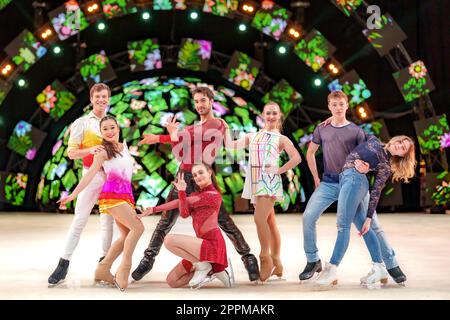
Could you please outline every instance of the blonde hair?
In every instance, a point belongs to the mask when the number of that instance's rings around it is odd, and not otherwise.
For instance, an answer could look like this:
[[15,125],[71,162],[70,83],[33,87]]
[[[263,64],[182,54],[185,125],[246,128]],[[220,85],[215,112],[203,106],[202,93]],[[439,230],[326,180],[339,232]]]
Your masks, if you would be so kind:
[[348,105],[348,98],[346,94],[342,91],[338,90],[332,92],[328,95],[327,100],[328,104],[329,104],[331,99],[344,99]]
[[407,153],[403,157],[397,156],[393,156],[390,160],[391,169],[393,174],[392,179],[393,182],[402,181],[407,184],[411,178],[415,175],[415,169],[417,162],[415,156],[415,146],[414,142],[410,137],[403,135],[392,137],[389,141],[385,146],[387,149],[392,143],[399,142],[406,140],[410,143],[410,147]]
[[277,128],[280,132],[281,133],[283,129],[283,125],[285,118],[283,112],[282,112],[280,107],[277,103],[273,101],[269,101],[268,104],[267,102],[263,108],[263,114],[265,109],[268,106],[275,106],[278,108],[280,115],[280,120],[278,121]]

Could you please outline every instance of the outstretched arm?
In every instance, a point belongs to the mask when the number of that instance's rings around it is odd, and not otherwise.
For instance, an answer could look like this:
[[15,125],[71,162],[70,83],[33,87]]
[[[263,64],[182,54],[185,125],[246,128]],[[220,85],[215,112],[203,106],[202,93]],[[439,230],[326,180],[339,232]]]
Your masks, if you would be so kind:
[[96,173],[101,169],[102,165],[107,158],[106,150],[102,150],[102,151],[95,155],[93,163],[87,172],[82,178],[77,186],[74,190],[70,195],[59,200],[60,206],[64,206],[68,202],[72,201],[81,193],[92,180]]
[[180,210],[180,214],[183,218],[187,218],[190,214],[190,207],[199,205],[203,204],[200,200],[200,196],[193,196],[187,197],[185,191],[179,191],[178,194],[179,198],[158,206],[152,207],[146,209],[141,216],[145,216],[160,212],[166,211],[173,210],[178,208]]
[[224,145],[226,149],[238,149],[236,150],[242,149],[248,146],[252,133],[248,133],[246,134],[242,137],[234,141],[231,135],[231,130],[226,122],[222,120],[225,126],[224,141]]
[[173,210],[179,207],[179,199],[174,199],[176,200],[173,200],[164,204],[158,206],[152,207],[152,209],[151,213],[154,213],[166,211]]
[[170,135],[157,135],[153,134],[149,133],[151,134],[143,134],[143,139],[140,141],[139,141],[138,145],[147,144],[166,143],[171,143],[173,142]]

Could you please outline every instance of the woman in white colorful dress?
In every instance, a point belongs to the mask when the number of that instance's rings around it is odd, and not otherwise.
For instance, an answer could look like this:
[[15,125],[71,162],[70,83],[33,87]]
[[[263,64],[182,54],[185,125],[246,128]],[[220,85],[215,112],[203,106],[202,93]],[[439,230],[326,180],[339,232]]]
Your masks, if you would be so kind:
[[[296,166],[302,161],[300,155],[289,138],[281,134],[283,116],[279,105],[274,102],[269,102],[264,107],[262,114],[265,123],[264,128],[255,133],[248,133],[240,139],[233,141],[228,129],[226,135],[225,144],[226,148],[235,149],[249,148],[248,166],[242,198],[250,199],[255,208],[254,217],[261,248],[260,255],[260,280],[264,282],[273,275],[282,278],[283,268],[280,258],[281,241],[277,225],[276,226],[274,207],[275,201],[283,201],[283,191],[281,175]],[[286,151],[290,159],[287,163],[279,168],[280,155],[281,151]]]
[[[59,201],[63,205],[75,199],[80,192],[87,186],[97,172],[103,168],[106,175],[106,180],[99,197],[99,206],[100,212],[112,215],[120,231],[121,235],[111,246],[105,258],[99,263],[95,272],[95,281],[114,284],[123,292],[128,285],[128,280],[132,262],[132,255],[139,239],[144,231],[144,227],[137,215],[135,209],[131,183],[133,164],[133,160],[125,142],[121,143],[119,141],[120,129],[116,119],[111,116],[105,116],[100,122],[100,128],[103,140],[102,143],[105,149],[94,156],[94,161],[88,172],[83,177],[78,185],[72,193]],[[110,271],[112,264],[123,251],[122,261],[114,278]]]

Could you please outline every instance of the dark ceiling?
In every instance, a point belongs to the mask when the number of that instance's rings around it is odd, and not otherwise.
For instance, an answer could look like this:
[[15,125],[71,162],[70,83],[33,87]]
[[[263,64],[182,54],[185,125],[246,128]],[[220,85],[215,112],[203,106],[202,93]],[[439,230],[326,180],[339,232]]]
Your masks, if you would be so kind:
[[[141,39],[147,37],[157,37],[161,44],[178,44],[183,36],[213,40],[213,50],[230,54],[236,49],[254,56],[254,43],[260,38],[260,34],[252,28],[246,35],[237,35],[235,31],[235,21],[210,15],[202,15],[201,20],[195,23],[189,21],[183,11],[174,15],[170,12],[159,12],[154,14],[150,22],[144,24],[138,15],[130,15],[109,21],[108,31],[101,34],[92,26],[82,33],[82,40],[88,44],[86,55],[105,49],[108,55],[125,50],[127,41]],[[386,59],[380,58],[367,42],[361,31],[361,27],[343,14],[328,0],[314,0],[305,12],[305,30],[315,28],[321,31],[329,41],[338,48],[334,55],[348,70],[355,69],[373,92],[368,103],[374,111],[403,111],[409,107],[405,103],[391,75],[393,71]],[[426,1],[402,0],[390,1],[370,1],[370,4],[377,4],[386,12],[390,12],[408,36],[404,44],[413,61],[423,59],[437,88],[431,95],[437,113],[444,113],[448,100],[448,93],[449,75],[442,70],[449,70],[449,54],[448,19],[444,19],[444,12],[450,12],[449,1]],[[327,91],[325,87],[319,90],[312,87],[311,80],[315,73],[291,53],[289,56],[281,58],[270,48],[265,53],[265,73],[275,81],[285,77],[305,98],[305,104],[317,108],[326,108],[326,99]],[[15,0],[0,12],[1,33],[0,38],[0,48],[3,48],[10,42],[25,28],[34,31],[32,1]],[[45,73],[37,65],[26,74],[29,79],[40,78],[39,90],[46,81],[56,77],[63,81],[74,72],[74,52],[69,43],[76,41],[75,36],[64,42],[64,57],[51,60],[48,54],[40,64],[44,66]],[[35,109],[35,105],[25,100],[9,99],[2,107],[1,114],[8,122],[0,133],[2,138],[9,127],[9,120],[27,119]],[[47,1],[47,12],[61,5],[65,0]],[[20,104],[22,112],[8,111],[6,106]],[[10,96],[20,93],[20,99],[25,95],[17,89],[12,89]],[[290,10],[290,1],[276,1]],[[36,92],[32,84],[28,89],[31,97]],[[175,27],[172,34],[172,23]]]
[[[236,29],[237,21],[210,15],[201,15],[200,20],[194,23],[188,20],[185,12],[154,12],[150,21],[143,23],[139,15],[130,15],[109,20],[107,32],[99,33],[93,25],[81,33],[81,40],[87,43],[86,56],[104,49],[108,55],[126,50],[127,41],[156,37],[160,44],[179,44],[182,37],[213,40],[213,50],[231,55],[235,49],[255,57],[254,43],[261,40],[261,34],[252,28],[245,35],[237,34]],[[337,49],[334,55],[345,67],[347,71],[355,69],[372,92],[372,97],[367,102],[375,112],[400,112],[410,109],[410,105],[405,103],[392,77],[393,70],[385,58],[380,58],[364,37],[358,24],[343,14],[328,0],[313,0],[310,7],[305,11],[304,28],[308,31],[314,28],[319,30]],[[408,36],[404,44],[413,61],[421,59],[425,62],[436,88],[430,95],[437,114],[448,113],[449,91],[450,24],[447,15],[450,10],[450,1],[390,0],[371,0],[369,4],[378,4],[384,12],[389,12]],[[44,86],[57,78],[63,82],[75,72],[75,56],[72,44],[76,39],[75,35],[62,43],[64,55],[55,59],[49,53],[25,74],[30,83],[27,89],[13,88],[0,108],[0,171],[5,169],[10,152],[6,147],[6,142],[17,121],[29,119],[36,109],[37,105],[34,99]],[[280,59],[273,47],[269,46],[264,55],[264,72],[275,81],[285,78],[305,97],[304,104],[314,108],[326,110],[327,87],[317,89],[312,87],[312,79],[316,74],[292,53]],[[34,32],[32,0],[15,0],[0,12],[0,48],[5,48],[24,28]],[[391,136],[400,133],[414,135],[412,123],[415,119],[411,114],[395,120],[386,122]],[[70,119],[79,114],[81,110],[70,112],[60,121],[49,129],[49,138],[54,138]],[[47,12],[61,5],[65,0],[47,1],[48,5]],[[87,103],[86,92],[79,97],[80,105]],[[289,9],[291,1],[275,1]],[[312,114],[313,118],[318,119],[325,118],[324,113]],[[185,75],[182,71],[171,70],[173,74]],[[0,62],[7,55],[1,49]],[[123,78],[115,81],[112,85],[123,82]],[[263,40],[273,41],[264,36]],[[124,73],[122,77],[131,77]]]

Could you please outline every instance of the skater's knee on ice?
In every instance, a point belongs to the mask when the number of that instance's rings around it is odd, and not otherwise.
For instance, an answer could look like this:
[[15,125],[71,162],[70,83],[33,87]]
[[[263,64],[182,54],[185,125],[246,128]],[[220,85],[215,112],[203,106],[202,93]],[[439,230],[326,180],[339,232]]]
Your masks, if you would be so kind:
[[175,278],[172,274],[171,272],[167,277],[166,280],[167,284],[172,288],[176,288],[178,287],[177,282]]

